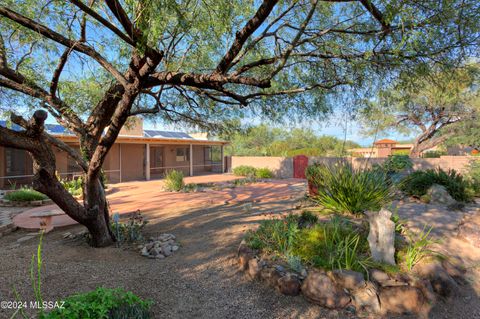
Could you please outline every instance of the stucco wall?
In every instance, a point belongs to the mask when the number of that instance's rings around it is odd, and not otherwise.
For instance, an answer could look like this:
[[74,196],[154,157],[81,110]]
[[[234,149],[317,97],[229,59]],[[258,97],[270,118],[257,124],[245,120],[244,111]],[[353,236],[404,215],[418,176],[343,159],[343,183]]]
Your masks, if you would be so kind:
[[239,166],[243,165],[247,165],[252,166],[258,168],[268,168],[274,172],[276,178],[289,178],[293,177],[293,159],[288,157],[250,157],[236,156],[232,156],[231,161],[232,169]]
[[[293,177],[293,159],[284,157],[254,157],[232,156],[231,159],[231,165],[232,169],[242,165],[249,165],[257,168],[266,167],[270,169],[275,173],[276,177],[283,178],[289,178]],[[480,160],[480,157],[466,156],[443,156],[439,158],[428,158],[412,159],[414,169],[416,170],[433,169],[439,167],[445,170],[454,169],[459,172],[463,173],[467,171],[472,160]],[[309,157],[309,164],[316,163],[328,163],[332,164],[341,160],[350,162],[354,168],[370,167],[374,164],[382,164],[387,158],[355,158],[313,157]]]
[[121,165],[122,174],[121,182],[139,180],[144,180],[145,178],[144,168],[145,160],[145,145],[141,144],[120,144],[121,150]]
[[[5,175],[5,160],[4,147],[1,147],[0,145],[0,176],[4,177],[3,176]],[[4,178],[1,178],[0,179],[0,189],[4,188],[4,186],[6,182]]]

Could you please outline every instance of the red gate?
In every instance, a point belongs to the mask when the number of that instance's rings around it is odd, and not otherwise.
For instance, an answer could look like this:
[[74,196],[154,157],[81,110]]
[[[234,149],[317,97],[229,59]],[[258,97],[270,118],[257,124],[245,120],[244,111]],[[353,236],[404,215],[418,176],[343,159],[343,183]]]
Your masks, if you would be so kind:
[[293,177],[296,178],[300,178],[304,179],[306,178],[305,173],[305,169],[307,168],[308,164],[308,157],[304,155],[299,155],[294,157],[293,158]]

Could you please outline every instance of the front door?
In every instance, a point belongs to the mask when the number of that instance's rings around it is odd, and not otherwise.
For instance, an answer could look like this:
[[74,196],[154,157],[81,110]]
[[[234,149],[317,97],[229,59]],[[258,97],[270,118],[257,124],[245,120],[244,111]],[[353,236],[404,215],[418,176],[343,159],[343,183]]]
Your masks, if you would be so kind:
[[151,177],[154,178],[162,178],[164,174],[164,148],[162,147],[156,147],[154,146],[150,148],[150,157]]

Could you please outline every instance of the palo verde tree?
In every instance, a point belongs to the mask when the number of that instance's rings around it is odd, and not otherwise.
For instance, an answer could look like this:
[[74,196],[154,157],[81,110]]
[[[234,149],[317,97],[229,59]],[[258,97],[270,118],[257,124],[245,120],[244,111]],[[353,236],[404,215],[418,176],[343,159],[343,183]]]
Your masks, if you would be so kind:
[[410,155],[417,158],[425,151],[441,144],[464,131],[473,124],[477,122],[480,109],[480,97],[478,87],[478,67],[474,65],[467,65],[457,68],[440,70],[434,67],[425,73],[416,74],[406,73],[401,75],[399,79],[392,87],[381,91],[375,101],[362,111],[367,124],[373,131],[382,130],[382,131],[395,130],[406,133],[417,132]]
[[[164,121],[216,127],[226,120],[242,115],[292,118],[298,114],[313,115],[326,110],[329,94],[344,90],[366,90],[379,79],[396,75],[397,71],[432,59],[447,62],[473,55],[477,46],[479,5],[475,0],[407,1],[335,0],[260,1],[242,0],[175,0],[2,0],[0,7],[0,79],[2,112],[12,111],[11,121],[21,126],[22,132],[0,127],[0,145],[27,150],[33,159],[35,172],[33,187],[48,196],[71,217],[88,228],[95,246],[106,246],[115,241],[109,227],[108,205],[100,179],[102,163],[129,117],[137,115],[156,117]],[[78,163],[84,173],[83,204],[78,203],[61,185],[55,175],[54,147],[66,152]],[[80,153],[46,133],[43,126],[48,114],[79,138]],[[22,109],[37,110],[29,120],[20,114]]]

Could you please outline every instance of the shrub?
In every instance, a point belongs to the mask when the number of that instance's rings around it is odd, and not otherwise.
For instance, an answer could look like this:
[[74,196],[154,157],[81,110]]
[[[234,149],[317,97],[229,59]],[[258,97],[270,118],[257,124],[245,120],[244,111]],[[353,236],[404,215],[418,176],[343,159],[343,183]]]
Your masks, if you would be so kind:
[[184,187],[184,176],[183,172],[175,170],[171,170],[166,173],[165,177],[164,186],[165,190],[170,191],[177,191],[175,192],[181,191]]
[[317,189],[318,193],[314,198],[319,204],[328,209],[334,211],[358,214],[370,210],[378,210],[393,198],[393,193],[391,185],[385,173],[381,170],[370,169],[360,170],[355,170],[347,163],[341,163],[333,165],[316,164],[314,168],[307,169],[309,183],[313,184]]
[[294,215],[289,215],[282,218],[265,220],[261,222],[259,228],[255,231],[251,231],[247,233],[246,240],[250,247],[257,249],[261,249],[268,252],[280,254],[288,254],[295,239],[296,234],[299,230],[298,223],[298,217]]
[[302,261],[310,265],[326,269],[346,269],[365,272],[371,263],[369,255],[369,248],[365,233],[356,229],[347,221],[336,216],[331,218],[330,222],[318,224],[311,228],[307,228],[300,230],[292,250],[292,254],[300,257]]
[[309,211],[303,211],[299,217],[298,220],[298,224],[300,228],[304,228],[312,226],[318,222],[318,217],[313,213]]
[[469,188],[473,195],[476,196],[480,196],[480,161],[476,160],[471,162],[467,176],[466,176],[469,181]]
[[233,174],[237,176],[254,177],[255,177],[256,173],[256,168],[252,166],[245,165],[241,165],[234,168],[233,169]]
[[422,154],[423,159],[424,158],[439,158],[443,155],[445,155],[448,153],[444,151],[427,151]]
[[428,189],[434,184],[443,185],[454,199],[461,202],[468,202],[472,200],[472,195],[468,188],[469,184],[462,176],[454,170],[450,170],[447,172],[439,168],[435,170],[431,169],[424,171],[416,171],[403,179],[400,185],[400,189],[408,195],[420,198],[427,193]]
[[26,202],[31,201],[43,200],[48,198],[47,196],[30,188],[21,188],[21,189],[11,192],[7,193],[4,197],[4,199],[12,201]]
[[399,256],[403,255],[404,259],[405,265],[408,271],[411,271],[412,269],[419,261],[428,256],[437,254],[428,247],[436,242],[430,238],[432,227],[427,228],[427,225],[418,234],[414,234],[410,233],[409,236],[408,243],[404,251],[399,252]]
[[151,301],[145,301],[140,298],[131,292],[126,291],[122,289],[112,289],[100,287],[95,290],[90,292],[73,295],[65,299],[64,308],[58,308],[43,316],[44,319],[77,318],[108,319],[125,318],[144,319],[151,318],[150,309],[151,305]]
[[83,181],[82,177],[78,177],[78,178],[70,180],[62,180],[60,181],[63,187],[71,194],[75,196],[81,195],[82,193]]
[[119,223],[112,222],[111,227],[112,225],[112,230],[116,237],[118,242],[122,243],[123,242],[127,242],[129,243],[138,241],[143,240],[143,235],[142,233],[143,229],[148,222],[138,210],[134,215],[129,218],[126,223],[118,222]]
[[257,170],[256,168],[255,177],[258,178],[273,178],[274,176],[273,172],[268,168],[258,168]]
[[407,169],[411,169],[413,167],[413,163],[408,155],[393,155],[388,157],[386,161],[383,163],[383,167],[387,173],[398,173],[403,171]]

